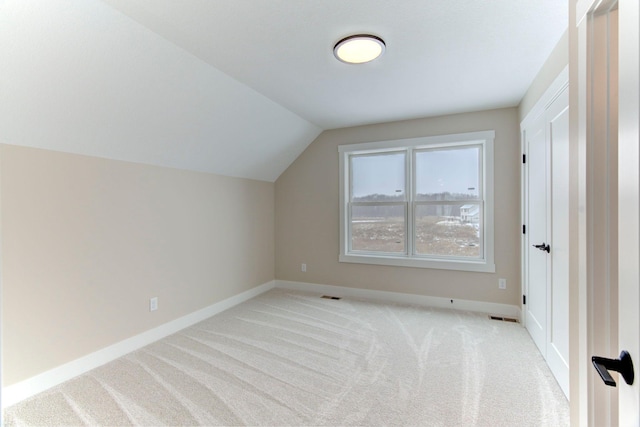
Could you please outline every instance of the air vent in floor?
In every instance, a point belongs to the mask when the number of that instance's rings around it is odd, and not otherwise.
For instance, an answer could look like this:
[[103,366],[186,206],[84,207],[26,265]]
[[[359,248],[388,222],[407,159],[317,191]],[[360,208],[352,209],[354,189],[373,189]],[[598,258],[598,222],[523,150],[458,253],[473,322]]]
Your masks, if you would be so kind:
[[513,318],[504,317],[489,315],[490,319],[495,320],[509,322],[518,323],[518,320]]

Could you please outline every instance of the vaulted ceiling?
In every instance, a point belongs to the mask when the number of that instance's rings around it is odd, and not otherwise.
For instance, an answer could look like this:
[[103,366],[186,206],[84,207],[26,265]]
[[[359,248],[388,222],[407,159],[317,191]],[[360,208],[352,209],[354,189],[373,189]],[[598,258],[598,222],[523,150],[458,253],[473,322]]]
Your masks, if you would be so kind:
[[[517,105],[568,25],[566,0],[455,0],[443,1],[421,0],[57,0],[0,0],[0,142],[269,181],[274,181],[322,130],[335,128]],[[388,49],[379,60],[358,66],[341,63],[333,57],[332,46],[343,36],[366,32],[384,38]]]

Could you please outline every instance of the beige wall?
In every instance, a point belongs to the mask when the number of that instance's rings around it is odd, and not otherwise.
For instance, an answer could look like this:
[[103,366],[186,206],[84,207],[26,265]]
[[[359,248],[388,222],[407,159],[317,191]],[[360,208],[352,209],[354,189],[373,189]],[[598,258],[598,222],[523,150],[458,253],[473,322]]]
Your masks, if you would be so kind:
[[[276,228],[276,279],[433,296],[520,305],[521,292],[520,283],[520,151],[517,108],[504,109],[324,131],[279,178],[275,184]],[[339,196],[338,145],[393,139],[487,130],[496,130],[495,146],[495,254],[496,274],[428,269],[339,263]],[[507,278],[507,290],[498,290],[498,278]],[[301,272],[301,263],[307,263],[307,273]]]
[[[177,170],[13,146],[0,145],[0,156],[2,223],[2,290],[3,386],[10,385],[274,279],[274,185],[270,183]],[[149,313],[149,297],[159,297],[159,311]]]
[[569,58],[569,33],[567,29],[540,70],[521,101],[519,108],[519,123],[522,122],[528,113],[532,110],[536,103],[563,69],[568,66]]

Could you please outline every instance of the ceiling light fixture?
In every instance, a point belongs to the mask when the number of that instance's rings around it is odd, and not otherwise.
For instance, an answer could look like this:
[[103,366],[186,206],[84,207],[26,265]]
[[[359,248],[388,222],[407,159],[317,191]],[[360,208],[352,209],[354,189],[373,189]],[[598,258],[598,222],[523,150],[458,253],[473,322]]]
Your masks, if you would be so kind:
[[336,58],[343,62],[353,64],[359,64],[369,62],[377,58],[383,54],[386,46],[384,41],[380,38],[372,35],[361,34],[359,35],[353,35],[342,39],[335,45],[333,50]]

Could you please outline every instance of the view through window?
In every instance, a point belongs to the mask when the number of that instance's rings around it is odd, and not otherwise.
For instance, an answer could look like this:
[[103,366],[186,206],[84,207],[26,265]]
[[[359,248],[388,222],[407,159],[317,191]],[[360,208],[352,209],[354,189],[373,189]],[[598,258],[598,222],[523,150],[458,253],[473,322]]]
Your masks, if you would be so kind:
[[341,234],[342,238],[341,261],[358,262],[488,271],[493,268],[492,215],[491,179],[492,173],[488,173],[493,161],[487,161],[488,153],[492,155],[493,131],[468,134],[341,146],[342,205]]

